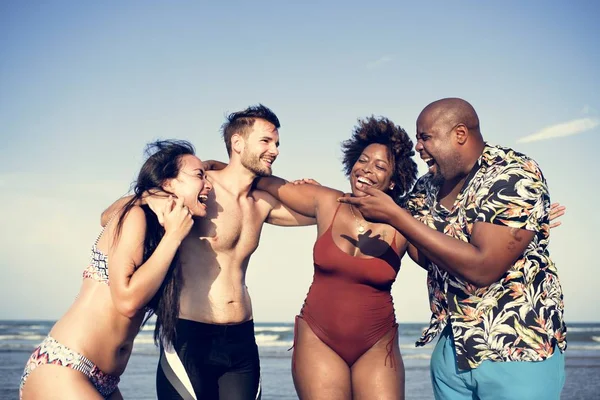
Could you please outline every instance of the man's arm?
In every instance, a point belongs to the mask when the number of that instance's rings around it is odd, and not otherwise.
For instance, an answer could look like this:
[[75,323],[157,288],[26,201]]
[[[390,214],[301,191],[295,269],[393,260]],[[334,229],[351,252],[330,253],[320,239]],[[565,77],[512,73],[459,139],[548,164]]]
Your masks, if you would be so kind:
[[392,216],[392,226],[404,228],[401,231],[414,246],[419,249],[418,258],[427,257],[439,267],[480,287],[485,287],[499,280],[513,264],[523,253],[535,235],[535,232],[521,229],[481,222],[475,222],[469,243],[459,240],[428,227],[417,220],[404,210],[398,210],[402,213]]
[[421,253],[420,253],[416,247],[409,242],[408,241],[407,252],[410,257],[417,265],[426,270],[428,269],[428,262],[429,262],[425,256]]
[[470,243],[456,239],[429,227],[416,219],[407,211],[397,206],[389,196],[376,189],[367,188],[363,190],[370,196],[359,198],[340,198],[339,201],[356,205],[366,218],[387,223],[393,226],[406,237],[411,244],[417,248],[419,253],[418,258],[425,256],[441,268],[480,287],[485,287],[497,281],[513,264],[524,251],[533,238],[535,232],[528,230],[515,228],[483,222],[475,222],[473,229]]
[[[550,208],[549,217],[549,228],[552,229],[558,227],[563,223],[561,221],[557,221],[558,218],[565,214],[566,207],[558,203],[552,203]],[[416,247],[409,243],[407,252],[413,261],[426,270],[429,261]]]

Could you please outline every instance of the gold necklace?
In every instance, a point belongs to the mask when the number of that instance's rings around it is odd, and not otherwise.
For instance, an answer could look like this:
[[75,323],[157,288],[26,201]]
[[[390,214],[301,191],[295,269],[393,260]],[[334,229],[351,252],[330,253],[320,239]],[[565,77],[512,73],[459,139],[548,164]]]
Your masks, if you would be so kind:
[[363,234],[365,232],[365,228],[356,216],[353,209],[353,207],[350,203],[351,212],[356,222],[357,228],[357,230],[359,234]]

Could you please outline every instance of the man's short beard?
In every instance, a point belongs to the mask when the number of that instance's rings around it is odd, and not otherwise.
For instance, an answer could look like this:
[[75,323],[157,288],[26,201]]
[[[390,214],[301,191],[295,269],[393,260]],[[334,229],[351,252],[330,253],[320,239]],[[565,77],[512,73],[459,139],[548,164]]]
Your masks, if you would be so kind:
[[241,158],[241,164],[247,169],[259,177],[268,177],[272,175],[272,169],[268,168],[261,165],[260,158],[259,156],[250,155],[246,155]]
[[257,170],[251,169],[251,170],[256,176],[261,177],[269,177],[272,175],[272,171],[271,170],[267,171],[263,170]]

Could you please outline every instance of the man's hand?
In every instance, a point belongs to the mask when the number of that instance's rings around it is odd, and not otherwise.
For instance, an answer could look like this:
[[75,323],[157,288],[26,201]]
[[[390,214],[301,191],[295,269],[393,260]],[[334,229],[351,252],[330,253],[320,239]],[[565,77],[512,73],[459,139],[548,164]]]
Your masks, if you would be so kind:
[[549,216],[550,226],[549,226],[551,229],[559,226],[563,223],[560,221],[552,222],[556,219],[560,217],[565,214],[566,208],[565,206],[560,205],[560,203],[552,203],[550,209]]
[[357,189],[358,189],[367,195],[363,197],[344,197],[338,198],[338,202],[349,204],[355,207],[359,210],[365,219],[375,222],[382,222],[387,223],[391,214],[398,207],[391,197],[380,190],[369,187],[363,184],[357,183]]

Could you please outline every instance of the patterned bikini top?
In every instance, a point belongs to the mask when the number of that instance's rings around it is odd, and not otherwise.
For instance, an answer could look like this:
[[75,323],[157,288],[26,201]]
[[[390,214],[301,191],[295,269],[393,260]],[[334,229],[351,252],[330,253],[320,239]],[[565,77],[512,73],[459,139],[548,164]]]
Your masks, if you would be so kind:
[[89,278],[105,284],[109,285],[108,264],[108,256],[99,250],[98,251],[97,245],[106,227],[111,222],[109,221],[101,231],[93,245],[91,252],[91,258],[89,266],[83,271],[83,278]]

